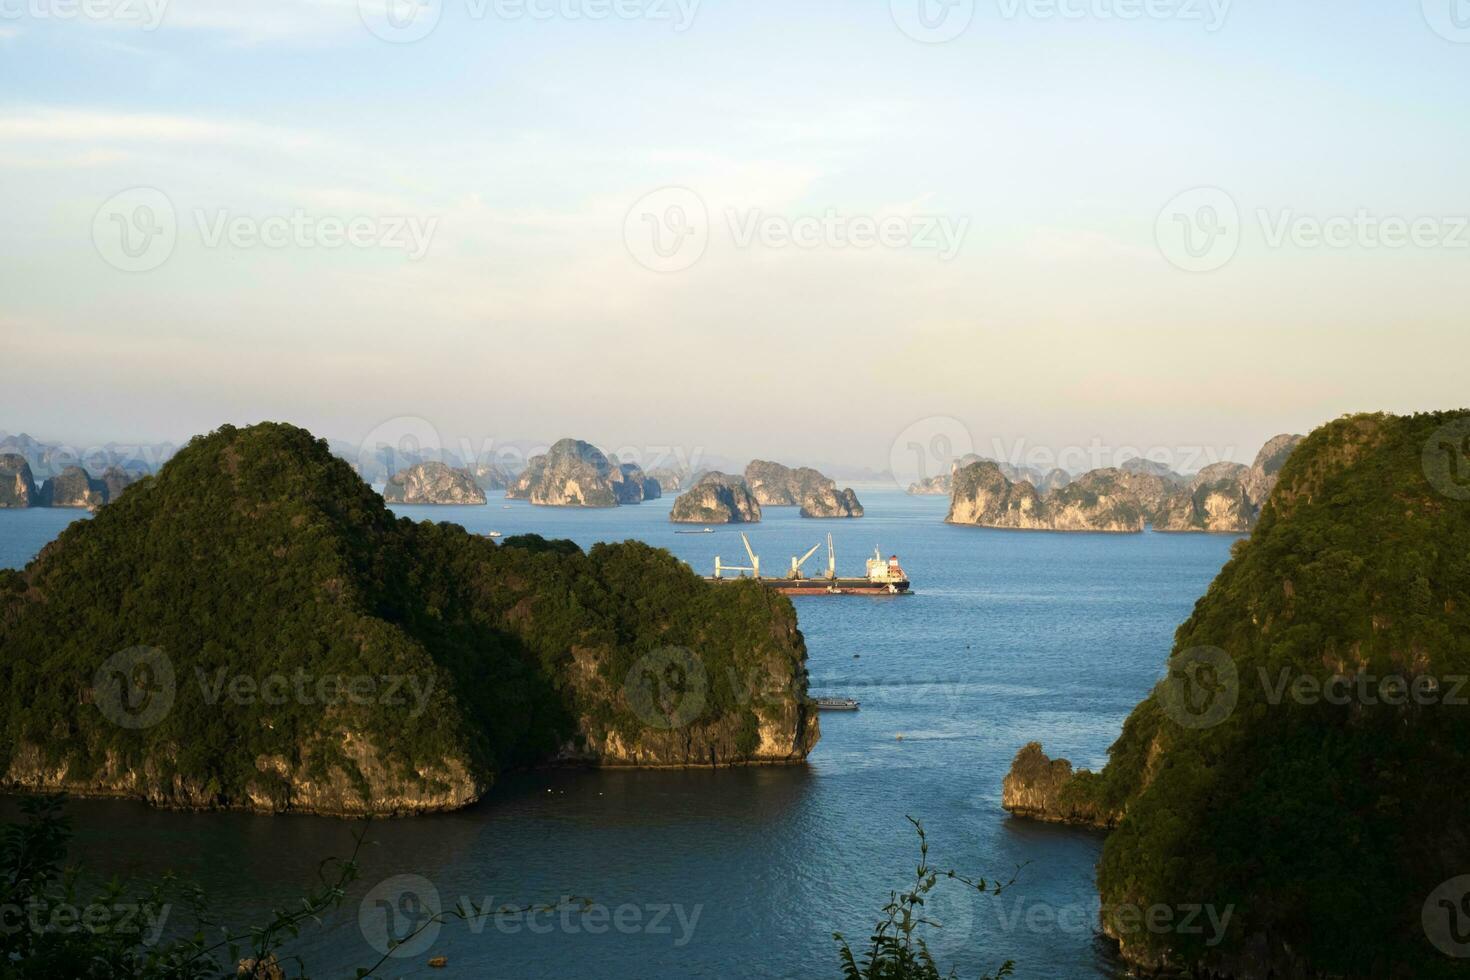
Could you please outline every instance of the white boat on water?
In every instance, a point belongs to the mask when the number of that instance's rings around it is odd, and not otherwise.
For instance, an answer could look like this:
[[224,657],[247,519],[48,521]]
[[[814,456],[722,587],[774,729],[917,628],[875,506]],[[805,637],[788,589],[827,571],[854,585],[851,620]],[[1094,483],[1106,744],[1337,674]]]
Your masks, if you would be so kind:
[[814,699],[819,710],[830,711],[859,711],[861,702],[850,698],[837,698],[824,697]]

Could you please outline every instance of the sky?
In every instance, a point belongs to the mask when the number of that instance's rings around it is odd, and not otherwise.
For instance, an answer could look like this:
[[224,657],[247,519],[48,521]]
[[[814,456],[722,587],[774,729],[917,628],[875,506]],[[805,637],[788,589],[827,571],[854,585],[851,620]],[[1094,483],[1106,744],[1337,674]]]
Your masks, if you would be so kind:
[[1234,3],[1225,0],[85,0],[0,0],[0,429],[73,442],[183,439],[226,422],[291,421],[338,440],[420,428],[477,444],[576,436],[609,447],[923,471],[921,457],[964,448],[1021,462],[1105,463],[1130,449],[1188,467],[1224,457],[1248,461],[1270,435],[1309,429],[1347,411],[1458,408],[1467,404],[1470,165],[1470,4],[1465,1]]

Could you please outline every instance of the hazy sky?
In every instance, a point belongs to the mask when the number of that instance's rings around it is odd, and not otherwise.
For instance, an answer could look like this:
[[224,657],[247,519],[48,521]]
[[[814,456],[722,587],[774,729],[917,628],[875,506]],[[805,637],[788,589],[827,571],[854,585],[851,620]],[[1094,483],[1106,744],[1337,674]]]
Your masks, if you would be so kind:
[[181,438],[225,422],[289,419],[333,438],[356,439],[403,416],[473,439],[554,438],[887,467],[894,448],[953,436],[979,450],[1192,447],[1248,460],[1266,437],[1356,410],[1460,407],[1469,401],[1470,165],[1470,8],[1464,1],[1231,3],[1220,0],[422,0],[83,0],[0,0],[0,357],[0,428],[64,440]]

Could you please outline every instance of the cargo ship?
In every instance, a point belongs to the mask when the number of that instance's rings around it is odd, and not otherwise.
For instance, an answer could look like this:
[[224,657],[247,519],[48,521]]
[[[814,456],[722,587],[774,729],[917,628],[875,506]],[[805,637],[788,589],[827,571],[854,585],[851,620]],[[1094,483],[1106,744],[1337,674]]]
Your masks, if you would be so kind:
[[820,542],[800,558],[793,556],[788,574],[782,577],[762,577],[759,556],[755,554],[746,535],[740,535],[750,562],[748,566],[726,565],[719,556],[715,558],[714,575],[705,580],[714,583],[753,579],[780,593],[793,596],[804,595],[898,595],[911,593],[911,584],[896,555],[883,559],[879,550],[875,548],[874,556],[866,561],[866,576],[846,578],[836,576],[836,559],[831,534],[827,540],[828,563],[825,576],[810,578],[803,575],[802,567],[821,547]]

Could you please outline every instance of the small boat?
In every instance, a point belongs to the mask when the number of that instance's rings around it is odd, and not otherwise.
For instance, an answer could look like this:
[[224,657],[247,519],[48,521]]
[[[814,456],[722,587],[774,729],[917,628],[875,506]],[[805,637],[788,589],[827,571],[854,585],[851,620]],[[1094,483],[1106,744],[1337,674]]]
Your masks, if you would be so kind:
[[487,532],[486,536],[493,539],[504,537],[502,532],[492,530],[492,531]]
[[830,711],[857,711],[860,707],[860,702],[850,698],[815,698],[815,702],[819,710]]
[[707,527],[701,530],[678,530],[674,532],[677,534],[691,535],[698,534],[707,534],[714,533],[711,528]]

